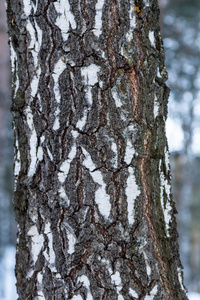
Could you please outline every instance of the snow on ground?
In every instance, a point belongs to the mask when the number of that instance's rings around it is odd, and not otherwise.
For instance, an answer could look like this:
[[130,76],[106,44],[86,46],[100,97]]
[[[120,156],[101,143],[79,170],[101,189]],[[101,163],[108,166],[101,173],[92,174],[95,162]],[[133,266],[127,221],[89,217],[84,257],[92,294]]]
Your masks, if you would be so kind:
[[[15,254],[15,248],[12,246],[6,248],[5,253],[2,260],[0,260],[0,300],[16,300],[17,296],[15,286],[16,281],[14,275]],[[190,292],[188,295],[189,300],[200,300],[200,293]]]
[[198,293],[192,292],[191,291],[188,295],[189,300],[200,300],[200,294]]
[[15,248],[12,246],[6,248],[5,253],[2,260],[0,262],[0,300],[16,300],[17,296],[15,286],[16,281],[14,275],[15,254]]

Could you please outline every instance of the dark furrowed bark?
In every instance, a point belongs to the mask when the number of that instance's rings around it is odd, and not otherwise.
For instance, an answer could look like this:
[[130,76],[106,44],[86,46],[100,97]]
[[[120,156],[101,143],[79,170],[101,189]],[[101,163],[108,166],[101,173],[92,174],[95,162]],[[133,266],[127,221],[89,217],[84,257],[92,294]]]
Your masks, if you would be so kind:
[[174,203],[171,197],[170,172],[168,149],[165,133],[165,123],[167,112],[168,89],[165,84],[167,76],[165,69],[162,41],[159,32],[158,18],[159,14],[157,1],[61,1],[17,1],[9,1],[7,10],[9,27],[13,81],[13,109],[15,140],[15,177],[16,181],[14,202],[16,217],[19,226],[16,271],[19,299],[187,299],[182,280],[182,273],[178,250]]

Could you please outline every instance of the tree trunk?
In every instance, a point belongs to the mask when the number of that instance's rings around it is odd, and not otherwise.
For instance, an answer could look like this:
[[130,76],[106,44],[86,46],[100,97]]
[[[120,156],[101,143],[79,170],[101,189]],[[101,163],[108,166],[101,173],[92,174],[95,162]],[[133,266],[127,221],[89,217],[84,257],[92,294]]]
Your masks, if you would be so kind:
[[14,119],[15,151],[15,194],[14,201],[16,218],[19,225],[16,261],[17,288],[20,300],[41,299],[110,299],[170,299],[188,299],[182,282],[182,273],[178,250],[174,203],[171,197],[170,172],[167,143],[165,133],[165,123],[167,112],[168,89],[165,84],[167,76],[165,69],[163,48],[158,25],[159,11],[157,1],[105,0],[71,0],[47,1],[7,0],[7,9],[10,39],[13,85],[13,101],[12,108]]

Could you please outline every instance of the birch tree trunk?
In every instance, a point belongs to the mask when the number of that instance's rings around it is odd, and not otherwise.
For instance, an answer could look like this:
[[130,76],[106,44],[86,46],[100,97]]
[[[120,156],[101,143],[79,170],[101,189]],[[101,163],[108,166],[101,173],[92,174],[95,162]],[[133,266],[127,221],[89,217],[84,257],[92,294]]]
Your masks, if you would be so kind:
[[178,249],[175,216],[176,211],[171,195],[169,156],[165,132],[165,123],[167,112],[168,89],[165,84],[167,76],[164,64],[164,53],[158,25],[159,12],[157,0],[140,1],[124,0],[61,0],[57,1],[45,0],[7,0],[7,10],[10,40],[13,86],[13,101],[12,108],[14,119],[15,151],[15,193],[14,202],[16,218],[18,223],[17,259],[16,266],[17,288],[20,300],[41,299],[96,299],[157,299],[170,300],[187,299],[182,279],[182,272]]

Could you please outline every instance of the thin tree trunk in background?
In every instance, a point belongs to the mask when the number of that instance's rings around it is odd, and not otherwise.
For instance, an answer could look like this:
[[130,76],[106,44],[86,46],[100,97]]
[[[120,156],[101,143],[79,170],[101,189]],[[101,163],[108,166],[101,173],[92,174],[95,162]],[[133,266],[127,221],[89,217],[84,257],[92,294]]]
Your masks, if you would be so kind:
[[16,271],[19,299],[112,299],[187,299],[182,280],[182,274],[177,241],[177,234],[174,214],[176,211],[171,196],[170,172],[167,143],[165,135],[165,123],[167,112],[168,89],[165,84],[167,76],[164,64],[164,56],[158,21],[159,11],[157,1],[153,0],[145,1],[114,0],[102,1],[48,1],[44,0],[32,1],[13,1],[7,0],[13,82],[13,101],[12,108],[14,119],[15,149],[15,211],[19,229],[18,234]]
[[13,162],[12,152],[10,153],[8,145],[10,137],[9,132],[12,137],[11,128],[7,125],[10,114],[9,116],[10,97],[10,77],[9,54],[9,48],[8,44],[6,14],[5,9],[5,5],[4,1],[0,0],[0,259],[4,252],[5,248],[10,242],[10,231],[11,223],[10,214],[11,216],[10,207],[10,200],[11,196],[7,188],[8,186],[11,192],[13,190],[12,183],[12,170],[11,170]]

